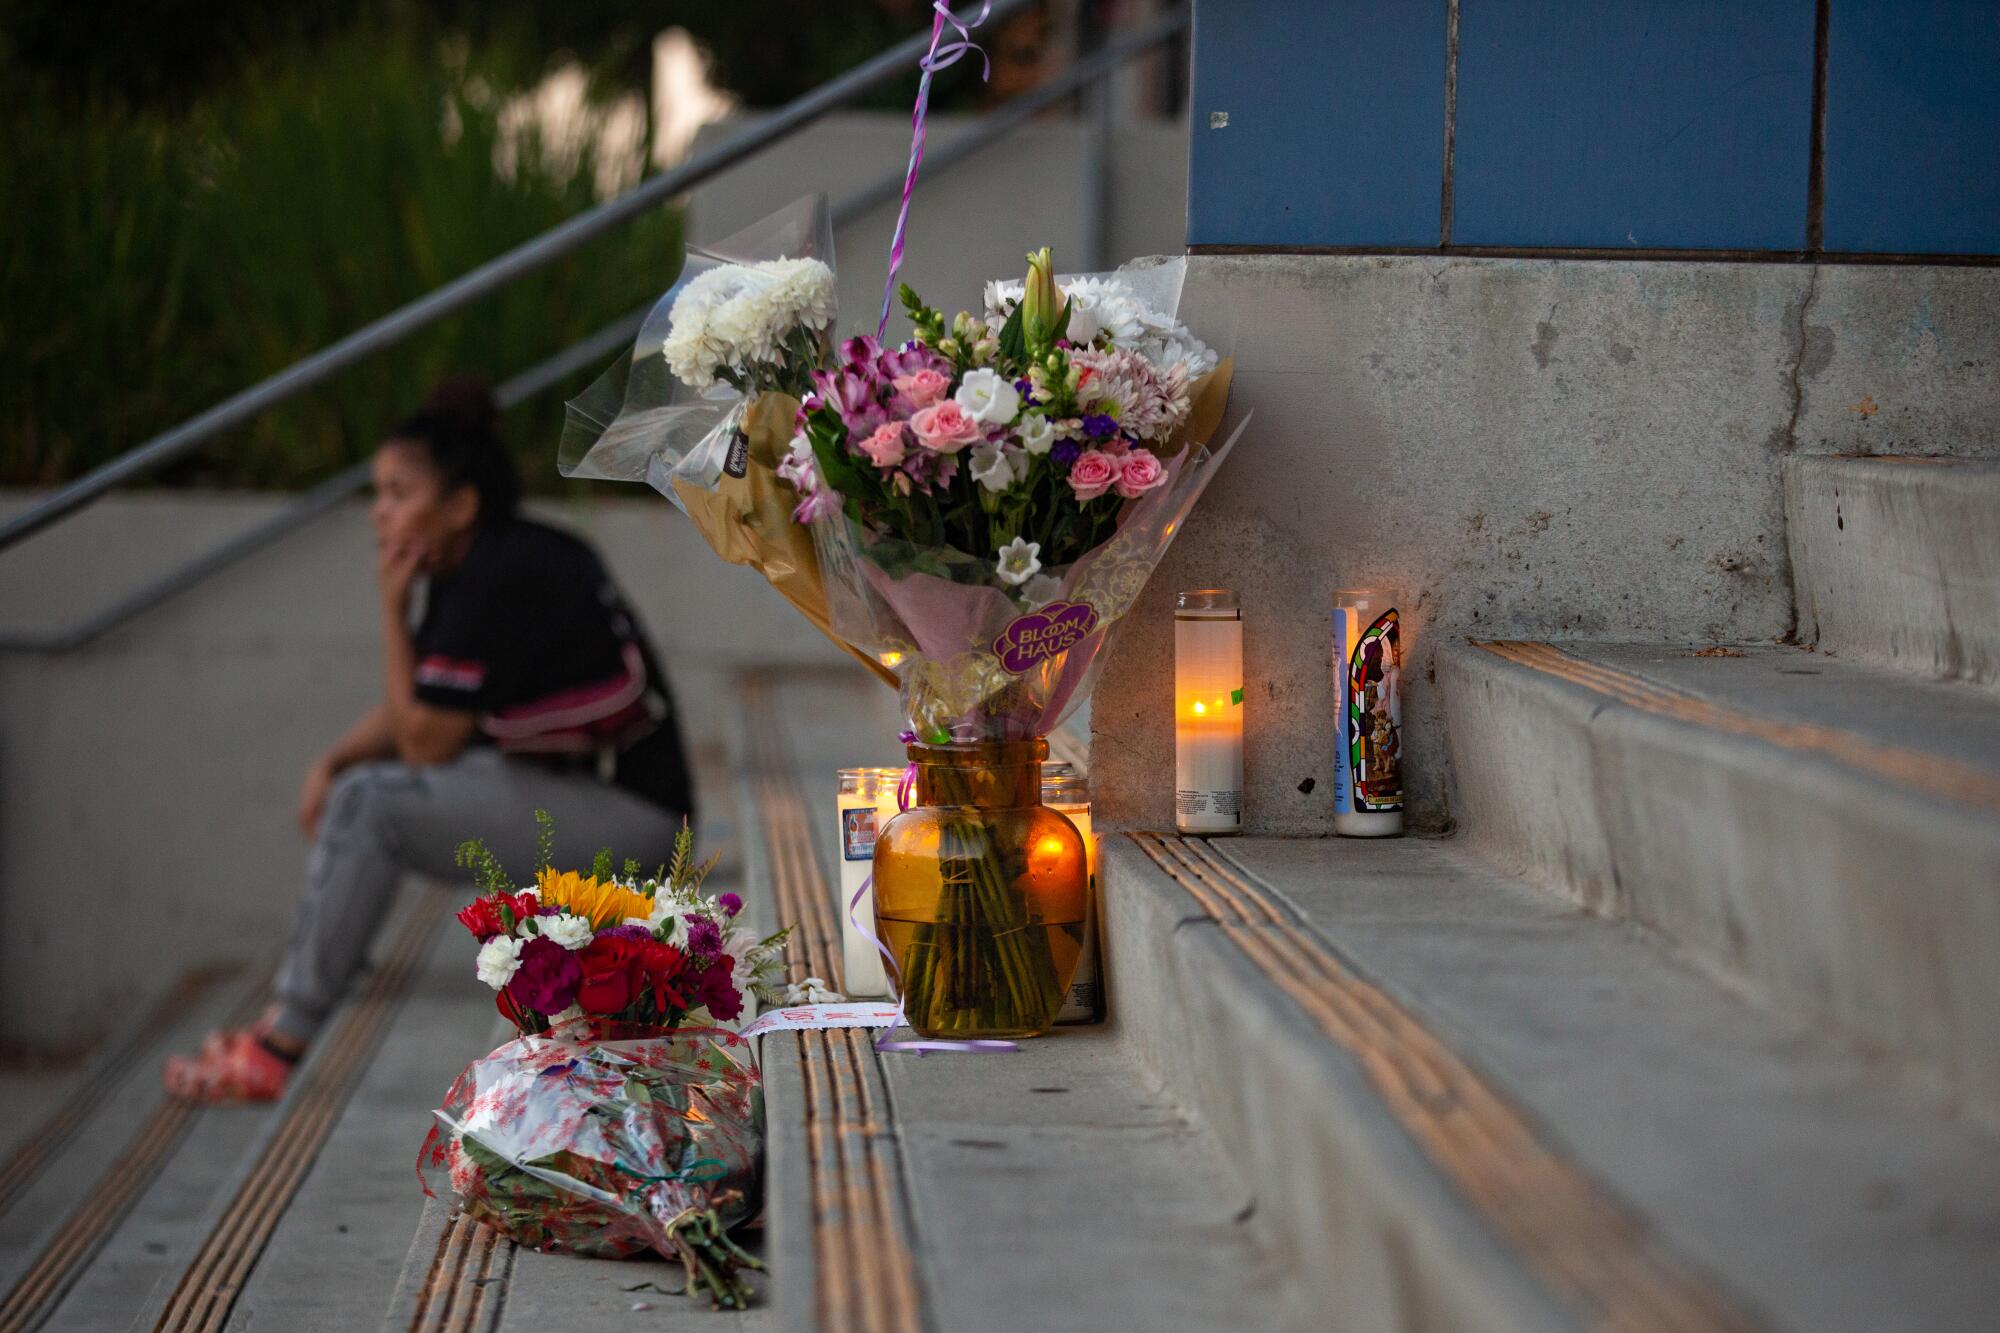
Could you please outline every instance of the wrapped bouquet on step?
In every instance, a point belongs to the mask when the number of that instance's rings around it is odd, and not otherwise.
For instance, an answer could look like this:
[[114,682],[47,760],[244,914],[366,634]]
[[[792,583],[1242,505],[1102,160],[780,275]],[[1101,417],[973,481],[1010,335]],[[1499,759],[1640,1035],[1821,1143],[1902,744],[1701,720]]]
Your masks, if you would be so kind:
[[[1058,279],[1047,249],[1032,255],[1026,281],[988,283],[983,310],[950,318],[901,287],[911,337],[858,336],[828,348],[807,373],[780,445],[775,411],[758,415],[743,477],[713,440],[693,440],[658,392],[626,391],[616,414],[580,409],[565,443],[566,472],[646,478],[692,517],[721,556],[738,561],[754,532],[765,572],[834,639],[901,692],[918,805],[884,830],[875,847],[875,929],[892,958],[906,1018],[926,1039],[988,1039],[1038,1035],[1053,1022],[1080,956],[1090,909],[1082,840],[1064,817],[1038,806],[1045,737],[1089,693],[1109,632],[1127,613],[1235,437],[1210,450],[1226,405],[1231,367],[1177,318],[1185,262],[1171,261]],[[690,360],[673,349],[698,342],[714,321],[689,284],[662,302],[669,319],[633,353],[671,366],[683,392],[729,401],[740,373],[718,388],[710,359]],[[760,228],[779,231],[821,211],[802,203]]]
[[426,1193],[441,1174],[466,1213],[523,1246],[604,1258],[652,1251],[685,1264],[690,1292],[705,1291],[719,1308],[743,1308],[750,1295],[740,1270],[762,1266],[727,1235],[757,1210],[764,1115],[759,1080],[743,1037],[721,1025],[741,1016],[747,992],[779,1000],[782,935],[759,939],[734,923],[740,904],[733,894],[705,897],[700,886],[712,862],[697,866],[684,830],[672,864],[645,878],[630,861],[616,873],[606,852],[588,876],[543,865],[533,885],[517,889],[478,843],[466,844],[460,859],[479,872],[485,892],[458,916],[479,942],[476,970],[522,1035],[471,1064],[451,1086],[418,1161]]

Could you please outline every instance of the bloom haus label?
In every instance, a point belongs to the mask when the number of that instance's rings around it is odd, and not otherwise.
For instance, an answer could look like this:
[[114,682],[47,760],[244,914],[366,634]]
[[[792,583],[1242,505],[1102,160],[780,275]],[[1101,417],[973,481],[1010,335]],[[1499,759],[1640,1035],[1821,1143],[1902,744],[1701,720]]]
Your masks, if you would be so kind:
[[993,647],[1004,668],[1013,675],[1025,674],[1041,663],[1059,656],[1080,642],[1096,628],[1100,616],[1090,604],[1058,602],[1015,619],[995,641]]

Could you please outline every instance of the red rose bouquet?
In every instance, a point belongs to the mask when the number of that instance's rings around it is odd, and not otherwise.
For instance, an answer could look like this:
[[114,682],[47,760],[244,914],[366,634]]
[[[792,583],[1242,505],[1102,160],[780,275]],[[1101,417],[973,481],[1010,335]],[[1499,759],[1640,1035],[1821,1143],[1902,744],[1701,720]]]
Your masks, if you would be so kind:
[[451,1086],[418,1162],[427,1194],[442,1171],[465,1212],[524,1246],[612,1258],[651,1250],[686,1265],[689,1291],[705,1290],[719,1308],[743,1308],[750,1295],[739,1270],[762,1265],[731,1242],[726,1232],[756,1210],[762,1142],[762,1095],[742,1037],[721,1026],[741,1016],[748,993],[779,1000],[783,934],[759,940],[734,922],[742,904],[733,894],[705,897],[700,888],[714,862],[694,863],[691,834],[683,830],[672,863],[648,878],[630,861],[619,874],[603,852],[589,876],[550,867],[545,816],[544,853],[534,886],[516,889],[482,844],[466,843],[459,860],[479,874],[485,892],[458,915],[480,944],[476,970],[521,1036],[471,1064]]

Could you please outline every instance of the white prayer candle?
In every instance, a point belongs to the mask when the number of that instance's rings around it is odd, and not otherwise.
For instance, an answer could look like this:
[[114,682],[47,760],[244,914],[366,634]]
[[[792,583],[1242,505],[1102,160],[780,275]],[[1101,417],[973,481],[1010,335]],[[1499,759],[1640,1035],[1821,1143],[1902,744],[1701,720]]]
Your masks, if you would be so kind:
[[840,855],[839,891],[835,911],[842,927],[842,991],[850,997],[886,996],[890,990],[883,958],[871,940],[856,928],[856,918],[873,930],[873,890],[870,881],[876,835],[899,811],[897,791],[903,770],[888,768],[846,768],[839,770],[837,812]]
[[1067,763],[1054,762],[1043,764],[1043,805],[1068,817],[1081,834],[1086,848],[1089,884],[1089,914],[1085,920],[1082,952],[1066,997],[1056,1021],[1059,1025],[1101,1022],[1104,1012],[1099,956],[1097,846],[1093,835],[1090,797],[1086,779]]
[[1210,589],[1180,593],[1175,613],[1176,783],[1176,822],[1179,832],[1206,835],[1240,833],[1242,828],[1243,768],[1243,652],[1241,615],[1233,591]]
[[1336,699],[1335,830],[1338,835],[1362,837],[1398,836],[1403,830],[1403,798],[1401,776],[1401,628],[1394,595],[1380,590],[1340,589],[1335,592],[1333,620],[1333,667]]

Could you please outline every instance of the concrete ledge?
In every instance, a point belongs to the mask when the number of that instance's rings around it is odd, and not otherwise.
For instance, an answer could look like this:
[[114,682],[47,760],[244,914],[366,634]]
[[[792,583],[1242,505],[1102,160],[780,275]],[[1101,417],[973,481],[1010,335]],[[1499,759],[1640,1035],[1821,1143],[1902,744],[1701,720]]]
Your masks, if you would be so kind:
[[1800,637],[1830,651],[1930,675],[2000,685],[2000,464],[1925,458],[1788,458],[1784,473],[1789,542],[1797,595]]
[[1352,1061],[1330,1048],[1316,1028],[1231,944],[1196,904],[1126,839],[1107,839],[1101,850],[1102,905],[1111,1011],[1117,1032],[1175,1095],[1209,1123],[1253,1194],[1255,1210],[1315,1309],[1340,1312],[1340,1326],[1389,1333],[1454,1333],[1458,1330],[1541,1330],[1573,1327],[1569,1317],[1473,1218],[1398,1126]]
[[1709,966],[1800,1014],[1823,1020],[1933,1068],[1973,1115],[2000,1122],[2000,822],[1991,803],[2000,784],[2000,702],[1980,692],[1898,678],[1791,649],[1750,649],[1714,659],[1654,648],[1566,646],[1546,671],[1461,644],[1439,650],[1439,672],[1457,780],[1454,801],[1469,840],[1486,854],[1601,915],[1633,919],[1663,932]]
[[[1341,1311],[1340,1326],[1372,1330],[1632,1326],[1866,1331],[1984,1329],[2000,1292],[2000,1149],[1990,1137],[1942,1121],[1893,1074],[1787,1019],[1731,999],[1648,937],[1570,911],[1451,844],[1243,840],[1210,846],[1284,914],[1329,943],[1345,967],[1389,994],[1526,1118],[1534,1133],[1641,1228],[1637,1240],[1612,1223],[1584,1230],[1579,1249],[1608,1263],[1623,1246],[1663,1258],[1719,1293],[1712,1317],[1676,1326],[1652,1308],[1582,1310],[1554,1298],[1398,1117],[1364,1071],[1132,842],[1105,847],[1106,921],[1115,1011],[1123,1037],[1211,1122],[1275,1233],[1284,1238],[1318,1309]],[[1416,1104],[1437,1116],[1472,1115],[1473,1102],[1428,1091]]]

